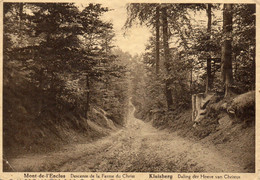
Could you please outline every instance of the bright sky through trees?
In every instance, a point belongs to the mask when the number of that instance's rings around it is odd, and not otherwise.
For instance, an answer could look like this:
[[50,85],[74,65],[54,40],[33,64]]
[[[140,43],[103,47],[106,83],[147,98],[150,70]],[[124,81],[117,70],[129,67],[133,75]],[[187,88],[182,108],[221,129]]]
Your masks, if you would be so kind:
[[[143,24],[142,26],[138,25],[132,27],[126,30],[123,27],[126,21],[127,17],[127,11],[126,9],[127,3],[120,1],[113,1],[105,2],[105,1],[101,3],[103,7],[107,7],[111,10],[110,11],[105,13],[102,17],[104,20],[112,23],[115,31],[114,45],[126,52],[128,52],[132,55],[144,53],[145,49],[145,46],[148,42],[150,36],[151,38],[151,33],[148,27]],[[195,13],[191,11],[191,17],[193,21],[191,19],[191,23],[201,24],[201,26],[205,26],[206,28],[206,15],[204,11]],[[83,9],[89,3],[74,3],[80,8],[78,9]],[[217,17],[212,17],[215,18],[221,18],[221,12],[219,12],[218,14],[217,12]],[[171,44],[172,47],[175,44]]]
[[[136,26],[131,28],[127,30],[123,29],[123,27],[126,21],[127,17],[126,3],[118,1],[114,2],[105,3],[107,2],[102,3],[102,7],[107,7],[112,10],[108,12],[103,15],[104,20],[112,22],[116,34],[115,39],[114,45],[119,47],[120,48],[124,51],[126,51],[133,55],[137,54],[144,53],[146,43],[151,35],[150,31],[149,30],[146,26]],[[76,3],[80,8],[85,6],[84,4],[80,3]]]
[[114,9],[113,10],[104,14],[104,18],[112,22],[114,26],[114,28],[116,35],[115,40],[115,45],[119,47],[124,51],[128,51],[129,53],[133,55],[137,53],[139,54],[144,52],[145,48],[145,44],[146,44],[151,34],[149,30],[146,26],[139,26],[133,27],[127,30],[123,29],[124,24],[126,21],[127,15],[126,8],[126,4],[124,3],[120,4],[116,3],[117,4],[106,4],[109,8]]

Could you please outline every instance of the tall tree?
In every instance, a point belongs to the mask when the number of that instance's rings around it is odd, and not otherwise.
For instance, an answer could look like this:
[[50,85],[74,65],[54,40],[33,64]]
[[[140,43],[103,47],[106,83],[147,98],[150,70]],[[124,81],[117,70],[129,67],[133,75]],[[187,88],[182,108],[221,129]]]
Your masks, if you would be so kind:
[[160,6],[157,6],[156,9],[156,14],[155,16],[156,20],[155,24],[156,32],[156,74],[160,73],[159,72],[160,55]]
[[167,15],[167,8],[168,7],[164,6],[161,8],[162,14],[162,24],[163,40],[163,44],[165,65],[167,76],[166,78],[165,89],[167,104],[168,109],[170,110],[173,104],[172,93],[170,86],[171,85],[169,76],[170,74],[170,57],[169,40],[168,24]]
[[224,40],[222,48],[222,58],[221,56],[222,64],[221,68],[223,83],[224,81],[225,91],[225,97],[230,95],[231,91],[231,85],[233,80],[232,67],[232,4],[224,4],[223,11],[223,28]]
[[142,24],[144,23],[148,26],[152,26],[155,30],[155,70],[157,75],[159,72],[160,66],[159,68],[160,60],[160,51],[159,47],[160,43],[160,4],[148,3],[132,3],[127,6],[128,16],[127,20],[125,24],[125,27],[131,27],[134,21],[135,22],[137,19],[141,25]]
[[232,8],[234,12],[233,17],[233,28],[232,32],[233,36],[232,48],[233,58],[233,70],[234,84],[237,90],[242,93],[251,90],[255,89],[255,65],[256,51],[255,47],[256,43],[256,28],[255,30],[256,22],[256,4],[234,4]]
[[[207,62],[207,74],[206,85],[206,89],[205,93],[207,94],[211,88],[212,81],[211,72],[211,57],[209,51],[209,49],[207,49],[208,53]],[[212,19],[211,10],[212,5],[210,4],[209,3],[206,9],[208,19],[207,28],[207,39],[210,40],[211,32],[211,23]]]

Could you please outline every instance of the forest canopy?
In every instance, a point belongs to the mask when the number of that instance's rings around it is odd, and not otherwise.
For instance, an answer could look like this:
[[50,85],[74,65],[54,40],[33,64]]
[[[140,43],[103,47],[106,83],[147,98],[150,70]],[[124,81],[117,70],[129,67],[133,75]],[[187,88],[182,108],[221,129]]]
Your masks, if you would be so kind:
[[[91,138],[99,137],[106,134],[101,132],[105,126],[110,133],[113,128],[123,127],[127,118],[130,100],[135,105],[137,117],[146,120],[156,116],[154,123],[157,125],[173,123],[176,116],[180,115],[185,110],[192,108],[192,95],[202,94],[206,96],[211,94],[220,95],[222,99],[231,98],[255,89],[256,33],[256,4],[210,4],[142,3],[130,3],[126,5],[127,17],[123,30],[127,30],[137,24],[149,27],[152,35],[146,45],[146,50],[141,54],[134,55],[129,52],[125,52],[114,44],[116,33],[112,22],[102,19],[108,12],[113,10],[100,4],[90,3],[79,8],[75,3],[40,3],[20,2],[18,3],[4,3],[3,18],[4,22],[3,33],[3,107],[4,146],[12,148],[19,145],[30,152],[32,144],[42,144],[46,138],[52,139],[50,133],[62,140],[61,132],[72,130]],[[6,154],[10,149],[4,148]]]
[[[133,26],[135,23],[150,26],[153,34],[147,46],[146,51],[142,56],[142,66],[138,65],[135,69],[133,80],[135,85],[133,89],[135,98],[135,102],[144,116],[150,114],[163,113],[178,109],[191,108],[191,95],[201,93],[215,93],[222,94],[226,97],[247,92],[255,89],[255,16],[256,8],[254,4],[152,4],[132,3],[127,6],[129,16],[125,24],[126,28]],[[142,80],[138,77],[145,73]]]
[[[4,3],[4,55],[3,59],[4,73],[3,83],[4,87],[3,91],[4,115],[4,141],[5,147],[11,147],[15,144],[20,144],[28,149],[31,144],[24,139],[27,135],[39,143],[40,139],[47,139],[46,134],[54,134],[59,137],[59,127],[66,127],[82,133],[89,137],[91,133],[91,129],[86,121],[89,119],[98,123],[100,118],[111,121],[117,126],[123,126],[126,111],[127,97],[126,66],[119,57],[116,52],[112,51],[114,34],[113,25],[109,22],[102,20],[101,16],[110,10],[100,4],[89,4],[81,10],[73,3],[24,3]],[[33,127],[38,127],[32,132]]]

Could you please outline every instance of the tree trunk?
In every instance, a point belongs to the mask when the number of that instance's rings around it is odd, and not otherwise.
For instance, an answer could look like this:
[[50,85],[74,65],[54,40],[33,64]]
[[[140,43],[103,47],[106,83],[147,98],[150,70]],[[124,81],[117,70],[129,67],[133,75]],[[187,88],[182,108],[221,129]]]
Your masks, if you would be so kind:
[[20,45],[18,46],[22,47],[23,41],[23,35],[22,26],[23,12],[23,3],[19,3],[19,37]]
[[88,118],[88,114],[90,107],[90,86],[89,79],[89,75],[87,75],[86,78],[86,84],[87,94],[86,109],[86,118]]
[[[213,87],[211,87],[212,83],[211,68],[211,57],[209,51],[210,53],[210,49],[207,49],[208,54],[207,61],[207,74],[206,85],[206,89],[205,93],[208,94],[209,90]],[[211,6],[213,5],[209,4],[208,3],[207,14],[208,18],[207,31],[208,35],[207,40],[210,40],[211,26],[212,17],[211,12]]]
[[169,77],[170,73],[170,63],[169,65],[170,57],[169,45],[168,40],[169,40],[168,29],[167,12],[167,7],[163,7],[162,10],[162,18],[163,36],[163,41],[164,53],[165,65],[167,76],[165,87],[165,89],[167,104],[168,109],[169,111],[172,107],[173,103],[172,95],[172,92],[170,88],[171,83],[168,77]]
[[192,58],[191,64],[190,77],[190,93],[193,94],[193,89],[192,84],[193,86],[193,76],[192,78],[193,72],[193,60]]
[[159,20],[160,16],[160,8],[158,5],[156,8],[156,22],[155,26],[156,30],[156,73],[158,76],[159,70],[160,54],[159,55],[160,37],[160,29],[159,31],[160,27],[160,22],[159,24],[160,18]]
[[204,93],[208,94],[212,87],[211,88],[212,83],[211,68],[211,59],[210,55],[207,59],[207,75],[206,88],[206,92]]
[[41,94],[37,97],[39,97],[38,102],[38,107],[37,111],[39,117],[42,111],[42,109],[44,105],[44,70],[45,69],[41,68],[38,73],[39,77],[39,94]]
[[231,85],[233,81],[232,66],[232,44],[231,46],[232,40],[232,4],[224,4],[223,15],[223,26],[224,42],[222,48],[222,63],[221,67],[222,77],[225,88],[225,97],[229,96],[231,92]]

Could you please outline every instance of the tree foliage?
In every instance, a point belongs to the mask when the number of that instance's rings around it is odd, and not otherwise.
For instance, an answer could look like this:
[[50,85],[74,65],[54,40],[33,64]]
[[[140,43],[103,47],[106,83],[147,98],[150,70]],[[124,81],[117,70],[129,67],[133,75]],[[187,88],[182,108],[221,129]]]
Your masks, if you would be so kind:
[[[226,81],[223,81],[221,73],[221,57],[223,53],[220,48],[224,46],[226,37],[232,37],[231,45],[233,50],[228,51],[231,64],[227,69],[234,78],[234,82],[230,85],[230,90],[236,93],[242,93],[254,89],[255,73],[255,4],[233,4],[233,9],[229,12],[233,14],[232,27],[232,31],[227,31],[223,30],[223,17],[222,15],[224,4],[210,4],[210,16],[209,13],[209,4],[140,4],[136,5],[129,5],[129,18],[127,23],[132,22],[134,18],[140,21],[149,23],[155,16],[155,7],[166,10],[167,16],[167,26],[169,35],[168,39],[169,47],[169,55],[165,56],[165,48],[163,48],[163,31],[160,32],[160,58],[164,61],[160,63],[160,71],[159,75],[155,76],[156,68],[155,64],[156,38],[155,34],[156,29],[151,29],[152,35],[146,47],[146,51],[141,58],[142,66],[143,70],[138,70],[142,67],[137,68],[133,76],[141,76],[143,71],[143,81],[135,83],[135,102],[139,109],[139,115],[144,116],[146,115],[155,119],[155,121],[169,121],[164,117],[190,107],[192,94],[205,92],[208,77],[210,77],[210,87],[208,92],[224,92],[224,85]],[[167,82],[171,90],[173,102],[172,112],[166,109],[167,105],[167,98],[164,94],[164,89],[163,85]],[[211,70],[207,72],[207,63]],[[161,19],[160,23],[161,29],[163,23]]]
[[108,11],[108,8],[103,7],[99,4],[89,4],[81,11],[74,3],[4,3],[4,126],[5,132],[4,143],[10,143],[14,141],[17,135],[13,134],[14,129],[20,132],[24,132],[17,124],[26,124],[25,127],[30,128],[31,124],[35,124],[43,126],[50,126],[60,124],[69,123],[71,127],[78,131],[82,131],[88,135],[89,129],[88,124],[83,120],[90,117],[91,109],[98,107],[105,110],[112,121],[118,125],[122,125],[124,122],[125,105],[127,101],[127,86],[125,83],[126,74],[125,65],[121,63],[121,59],[112,52],[114,34],[112,24],[102,20],[101,16]]

